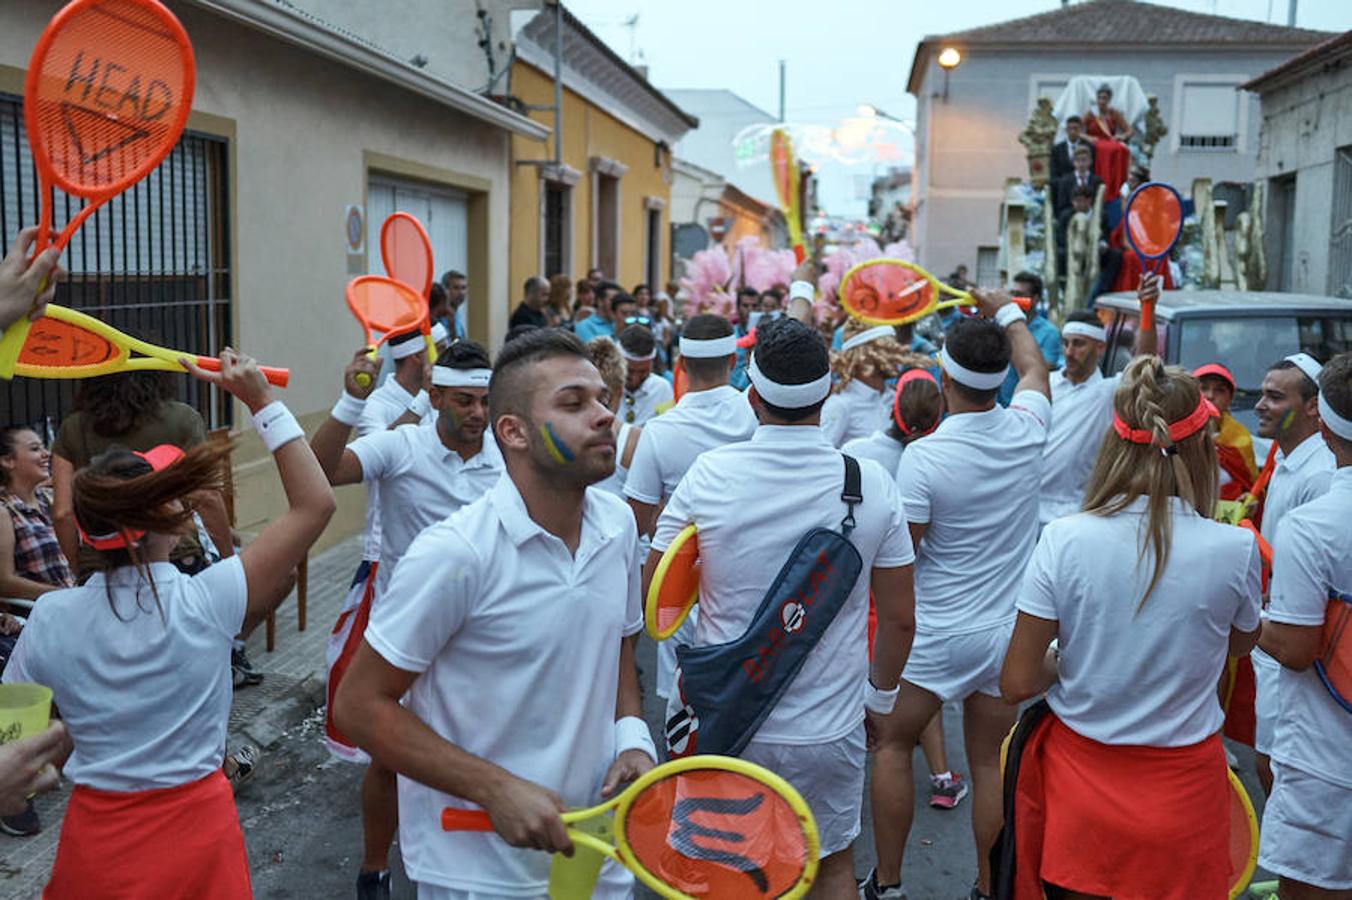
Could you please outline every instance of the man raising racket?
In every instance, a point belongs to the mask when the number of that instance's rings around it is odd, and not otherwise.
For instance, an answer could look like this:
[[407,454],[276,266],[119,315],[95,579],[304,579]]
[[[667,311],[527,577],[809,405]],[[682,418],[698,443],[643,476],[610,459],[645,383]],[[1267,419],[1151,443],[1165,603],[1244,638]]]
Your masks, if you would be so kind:
[[[979,870],[972,900],[990,895],[988,853],[1002,822],[999,762],[1000,744],[1014,720],[1014,710],[1000,699],[999,673],[1015,617],[1014,597],[1036,537],[1040,465],[1050,412],[1047,366],[1020,310],[1005,293],[977,291],[974,296],[986,318],[961,318],[949,328],[941,358],[941,388],[949,414],[933,434],[909,446],[901,458],[896,480],[916,547],[916,637],[903,675],[896,710],[881,727],[872,783],[873,824],[879,864],[863,888],[868,900],[903,898],[901,864],[913,813],[912,752],[924,728],[946,701],[963,701],[965,741],[972,782],[972,821]],[[1019,376],[1018,388],[1008,408],[995,402],[1011,361]]]
[[[1261,647],[1280,664],[1277,695],[1279,709],[1271,751],[1274,781],[1263,817],[1259,864],[1279,876],[1279,897],[1295,900],[1345,900],[1352,895],[1352,728],[1352,711],[1340,705],[1311,666],[1319,654],[1333,595],[1352,596],[1352,528],[1348,528],[1348,512],[1352,507],[1352,353],[1343,353],[1322,368],[1318,401],[1322,437],[1337,462],[1326,493],[1287,513],[1276,538],[1271,596],[1260,638]],[[1341,657],[1347,659],[1352,634],[1341,634]],[[1342,698],[1352,703],[1352,685],[1341,684]]]
[[[503,466],[494,441],[485,438],[490,361],[487,352],[474,342],[462,341],[450,347],[433,368],[430,402],[437,415],[430,423],[374,431],[345,446],[352,423],[368,420],[365,397],[371,388],[358,384],[358,373],[374,374],[374,365],[361,350],[345,372],[345,393],[313,438],[312,446],[332,485],[363,483],[378,485],[380,546],[374,586],[363,607],[357,608],[348,641],[330,673],[328,696],[331,705],[355,655],[368,617],[386,595],[393,568],[415,537],[425,528],[480,497],[498,480]],[[359,899],[389,897],[388,852],[398,823],[394,773],[376,761],[369,765],[361,787],[365,852],[357,883]]]
[[[1261,536],[1275,548],[1280,524],[1289,512],[1326,493],[1335,467],[1334,455],[1320,436],[1318,385],[1322,367],[1310,354],[1296,353],[1275,363],[1264,376],[1256,408],[1260,436],[1276,441],[1278,448],[1262,511]],[[1254,742],[1256,771],[1264,793],[1271,793],[1273,777],[1269,759],[1281,702],[1278,695],[1279,663],[1265,652],[1262,645],[1250,655],[1255,681],[1255,721]],[[1274,558],[1272,575],[1276,577],[1278,567]]]
[[[750,440],[706,451],[690,467],[661,513],[646,571],[650,579],[662,553],[688,524],[697,526],[701,565],[700,614],[693,647],[725,644],[756,628],[760,610],[801,538],[815,528],[840,529],[862,560],[861,577],[840,588],[839,605],[797,673],[789,676],[740,756],[776,772],[795,786],[812,809],[820,835],[821,866],[815,890],[820,897],[856,897],[851,847],[859,832],[866,758],[864,721],[866,697],[871,711],[890,711],[914,626],[911,566],[914,556],[894,483],[882,467],[867,459],[859,461],[859,495],[848,509],[841,492],[848,479],[842,457],[818,425],[831,380],[828,350],[816,330],[791,318],[760,322],[748,367],[750,400],[760,424]],[[832,587],[828,576],[812,601],[797,602],[802,593],[771,613],[782,624],[780,640],[790,640],[816,616],[830,616]],[[871,681],[864,642],[870,584],[876,600],[878,622]],[[695,752],[724,752],[721,748],[701,749],[697,735]],[[727,696],[729,704],[744,702],[744,694]],[[729,477],[729,473],[755,473],[755,477]],[[766,678],[778,677],[768,663]],[[687,670],[677,688],[689,683]]]
[[[655,751],[641,711],[633,638],[642,627],[632,514],[620,499],[589,487],[608,476],[615,465],[615,443],[606,387],[576,336],[554,329],[528,332],[502,348],[489,392],[490,415],[507,471],[487,495],[421,533],[400,562],[336,699],[339,726],[380,762],[399,773],[400,837],[405,866],[421,898],[544,897],[551,858],[534,850],[572,852],[559,814],[566,808],[592,805],[653,765]],[[442,833],[439,813],[447,805],[486,809],[498,834]],[[595,897],[626,897],[632,879],[616,867],[604,872]]]

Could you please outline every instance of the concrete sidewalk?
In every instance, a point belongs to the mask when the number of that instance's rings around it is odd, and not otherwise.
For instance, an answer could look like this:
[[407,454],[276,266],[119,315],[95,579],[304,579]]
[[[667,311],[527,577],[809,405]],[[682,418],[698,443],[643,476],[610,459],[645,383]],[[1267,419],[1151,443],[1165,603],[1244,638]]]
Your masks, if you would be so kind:
[[[294,592],[276,613],[276,648],[271,654],[265,650],[265,628],[260,626],[249,639],[248,654],[256,669],[264,674],[264,683],[235,692],[227,738],[228,752],[248,743],[263,750],[259,766],[268,766],[267,748],[324,701],[325,645],[360,558],[361,538],[357,535],[310,559],[306,631],[298,632]],[[0,898],[38,899],[51,870],[71,785],[65,781],[60,789],[35,800],[44,831],[35,837],[18,838],[0,834]]]

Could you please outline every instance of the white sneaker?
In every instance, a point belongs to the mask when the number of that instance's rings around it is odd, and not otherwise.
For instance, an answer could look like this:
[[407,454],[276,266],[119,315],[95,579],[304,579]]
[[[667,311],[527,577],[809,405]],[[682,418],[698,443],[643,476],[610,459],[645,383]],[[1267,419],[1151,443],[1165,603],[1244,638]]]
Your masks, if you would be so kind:
[[901,885],[890,886],[886,888],[880,888],[877,883],[875,867],[864,880],[859,883],[859,900],[907,900],[907,894]]

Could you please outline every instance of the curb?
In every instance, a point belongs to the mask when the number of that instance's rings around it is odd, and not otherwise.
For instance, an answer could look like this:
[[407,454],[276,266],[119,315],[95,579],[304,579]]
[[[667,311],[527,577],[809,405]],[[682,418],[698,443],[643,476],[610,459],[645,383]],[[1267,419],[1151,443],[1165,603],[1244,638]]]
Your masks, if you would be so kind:
[[248,742],[261,750],[270,747],[282,738],[285,732],[301,722],[325,702],[326,696],[325,682],[322,676],[311,674],[300,680],[272,701],[260,712],[230,731],[227,736],[227,747],[235,747]]

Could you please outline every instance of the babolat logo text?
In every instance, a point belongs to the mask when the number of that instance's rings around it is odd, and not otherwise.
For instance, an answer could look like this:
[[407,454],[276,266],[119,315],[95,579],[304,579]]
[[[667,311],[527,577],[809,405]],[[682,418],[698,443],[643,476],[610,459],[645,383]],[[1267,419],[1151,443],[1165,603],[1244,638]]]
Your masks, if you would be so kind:
[[788,641],[801,634],[814,604],[828,585],[834,571],[826,555],[823,551],[817,557],[807,578],[808,586],[786,602],[781,609],[781,623],[771,631],[766,641],[757,649],[753,655],[742,662],[742,668],[752,683],[759,683],[771,670],[776,659]]

